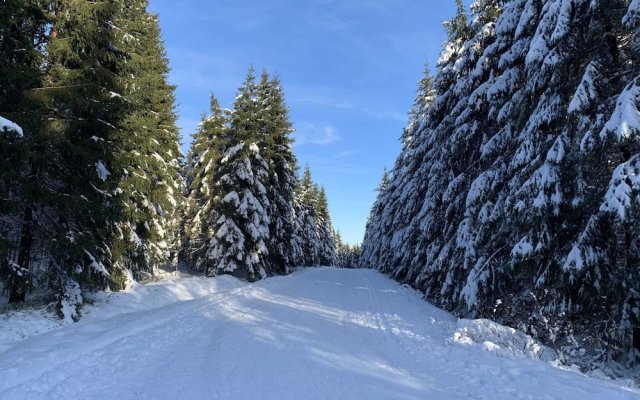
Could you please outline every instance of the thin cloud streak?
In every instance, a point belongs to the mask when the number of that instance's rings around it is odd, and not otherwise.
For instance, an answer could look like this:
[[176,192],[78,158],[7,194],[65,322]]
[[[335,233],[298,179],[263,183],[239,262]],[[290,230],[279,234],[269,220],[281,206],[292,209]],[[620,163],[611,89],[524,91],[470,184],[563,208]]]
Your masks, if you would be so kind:
[[294,136],[295,141],[293,146],[314,145],[327,145],[341,140],[341,138],[334,127],[330,125],[319,126],[315,124],[307,122],[297,123],[297,127]]
[[292,103],[301,103],[314,104],[325,107],[348,110],[358,112],[379,119],[388,119],[406,122],[407,118],[406,114],[394,111],[378,111],[365,107],[355,105],[351,102],[343,100],[337,100],[333,101],[329,99],[314,97],[308,97],[304,98],[296,98],[292,99]]
[[361,152],[360,148],[356,150],[344,150],[339,152],[330,158],[334,160],[342,159],[345,158],[361,153]]

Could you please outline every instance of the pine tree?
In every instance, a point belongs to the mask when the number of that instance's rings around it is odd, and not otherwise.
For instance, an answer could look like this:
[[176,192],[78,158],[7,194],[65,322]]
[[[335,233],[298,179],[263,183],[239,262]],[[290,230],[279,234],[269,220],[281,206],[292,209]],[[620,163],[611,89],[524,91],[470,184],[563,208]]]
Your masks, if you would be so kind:
[[29,175],[29,145],[35,141],[32,132],[32,121],[37,120],[37,115],[33,111],[36,105],[28,96],[30,90],[41,87],[43,77],[40,67],[43,62],[43,55],[38,49],[47,39],[46,28],[49,18],[41,4],[35,1],[13,0],[3,2],[0,6],[0,116],[16,122],[23,128],[22,136],[14,131],[0,131],[0,303],[22,300],[31,287],[28,264],[24,258],[18,262],[18,250],[21,233],[25,231],[20,223],[24,211],[23,204],[29,202],[33,177],[26,182]]
[[335,264],[336,258],[336,251],[334,243],[334,232],[331,221],[328,206],[328,199],[324,187],[321,187],[317,192],[317,215],[317,228],[320,240],[320,264],[326,266],[331,266]]
[[296,180],[295,172],[297,162],[291,147],[292,142],[291,135],[293,129],[288,117],[288,109],[284,102],[284,93],[277,78],[270,80],[267,72],[263,71],[257,90],[257,98],[260,115],[260,135],[263,140],[261,151],[265,160],[269,165],[269,179],[267,187],[267,196],[269,200],[270,236],[268,244],[269,254],[269,262],[272,272],[278,274],[285,274],[293,264],[293,213],[293,209]]
[[124,271],[132,271],[136,278],[147,276],[158,267],[175,263],[178,243],[177,237],[180,201],[183,189],[179,170],[180,158],[179,139],[174,110],[174,87],[167,83],[168,64],[161,39],[157,16],[147,13],[147,0],[127,0],[122,3],[122,12],[113,22],[117,35],[119,49],[127,54],[127,63],[119,73],[124,93],[114,93],[113,96],[122,96],[128,104],[128,114],[123,126],[113,140],[116,151],[114,168],[120,171],[121,178],[117,186],[126,214],[126,221],[118,227],[122,239],[114,251],[122,253],[123,261],[119,267]]
[[361,261],[364,265],[379,266],[380,270],[385,270],[380,262],[381,245],[386,234],[383,227],[383,221],[385,206],[387,202],[386,197],[388,195],[389,175],[385,167],[379,186],[376,190],[378,194],[369,215],[366,226],[362,252],[366,258]]
[[576,346],[591,346],[611,355],[622,354],[631,346],[631,332],[638,321],[637,275],[638,247],[635,233],[638,228],[636,197],[640,191],[635,175],[639,151],[636,143],[640,125],[634,116],[638,105],[637,31],[640,12],[636,2],[542,1],[516,0],[504,2],[479,0],[471,6],[473,21],[469,23],[458,1],[458,16],[447,25],[449,36],[432,83],[435,96],[418,127],[406,140],[383,195],[379,196],[375,207],[384,207],[380,220],[371,218],[363,245],[362,262],[387,272],[425,292],[430,300],[463,316],[490,317],[519,328],[563,349],[570,359]]
[[455,0],[456,4],[457,12],[455,17],[451,20],[445,22],[445,28],[448,34],[450,40],[457,40],[461,39],[466,40],[469,34],[469,28],[468,17],[462,0]]
[[124,100],[111,94],[123,91],[116,78],[124,60],[124,55],[116,46],[114,27],[110,23],[117,15],[117,7],[110,3],[91,3],[75,0],[64,0],[50,4],[52,19],[47,29],[49,33],[44,70],[43,86],[32,90],[29,95],[36,102],[40,117],[29,127],[30,137],[27,184],[30,196],[24,201],[22,215],[22,232],[19,243],[18,263],[27,270],[40,272],[32,281],[44,281],[58,296],[61,312],[67,316],[75,316],[74,304],[80,301],[79,286],[103,288],[112,277],[109,271],[115,262],[111,252],[114,236],[111,227],[122,218],[122,211],[118,205],[116,189],[117,174],[111,171],[113,164],[111,141],[121,127],[125,112]]
[[215,183],[214,179],[222,157],[223,139],[227,133],[227,119],[216,98],[212,94],[210,104],[210,115],[203,118],[193,139],[192,145],[188,156],[185,175],[187,188],[185,214],[183,224],[185,225],[182,249],[185,261],[189,268],[207,273],[211,267],[211,262],[206,255],[209,242],[215,232],[211,232],[211,227],[218,218],[217,212],[213,207]]
[[295,235],[299,242],[297,246],[298,250],[295,264],[305,266],[315,266],[320,264],[320,238],[317,226],[317,189],[312,179],[309,165],[306,165],[301,179],[299,179],[296,189],[296,231]]
[[224,139],[224,151],[215,179],[213,208],[220,214],[212,227],[214,234],[210,242],[207,257],[214,263],[213,268],[208,271],[209,276],[227,273],[251,281],[269,276],[268,253],[267,244],[270,237],[269,227],[270,221],[268,213],[270,206],[266,189],[269,176],[269,164],[262,158],[259,145],[264,138],[260,135],[260,117],[254,73],[251,67],[234,103],[234,109],[230,119],[230,126]]

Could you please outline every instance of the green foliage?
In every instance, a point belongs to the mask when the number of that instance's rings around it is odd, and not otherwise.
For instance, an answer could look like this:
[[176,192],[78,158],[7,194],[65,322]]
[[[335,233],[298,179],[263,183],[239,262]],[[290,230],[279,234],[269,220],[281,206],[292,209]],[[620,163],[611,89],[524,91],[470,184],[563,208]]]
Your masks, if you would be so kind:
[[455,0],[456,4],[456,15],[452,20],[446,21],[444,25],[448,35],[449,41],[458,40],[466,40],[470,35],[471,31],[469,26],[467,13],[464,6],[463,0]]
[[[177,211],[182,188],[179,173],[179,148],[172,86],[166,83],[168,65],[161,42],[157,19],[147,13],[145,0],[124,0],[120,2],[89,2],[78,0],[37,1],[7,0],[0,6],[0,115],[16,122],[23,128],[24,137],[0,133],[0,151],[3,155],[0,173],[0,252],[4,263],[28,278],[19,293],[12,289],[11,278],[0,278],[11,299],[20,300],[25,292],[46,287],[61,301],[71,299],[64,293],[71,288],[124,288],[128,277],[126,270],[147,271],[170,258],[172,237],[176,235]],[[127,227],[138,233],[143,249],[132,245]]]
[[218,218],[218,214],[213,208],[214,193],[213,191],[215,183],[214,176],[219,167],[222,156],[223,142],[227,128],[227,117],[221,109],[216,98],[212,94],[210,104],[210,115],[202,118],[197,131],[193,136],[193,142],[187,158],[185,175],[186,185],[186,203],[183,220],[182,257],[183,261],[193,269],[201,271],[207,274],[212,265],[206,255],[209,241],[215,232],[212,231],[212,224]]
[[122,129],[116,132],[112,140],[114,148],[114,170],[118,172],[119,180],[117,189],[122,206],[126,213],[124,220],[116,228],[123,233],[120,239],[125,246],[122,267],[133,271],[135,275],[140,272],[153,272],[157,267],[175,263],[178,243],[177,232],[181,193],[183,189],[180,168],[181,159],[174,107],[174,87],[167,83],[168,63],[161,39],[157,16],[147,13],[147,0],[129,0],[124,2],[121,14],[113,22],[117,36],[117,47],[126,55],[127,61],[118,73],[118,81],[124,91],[112,95],[125,99],[127,106],[127,115],[122,124]]

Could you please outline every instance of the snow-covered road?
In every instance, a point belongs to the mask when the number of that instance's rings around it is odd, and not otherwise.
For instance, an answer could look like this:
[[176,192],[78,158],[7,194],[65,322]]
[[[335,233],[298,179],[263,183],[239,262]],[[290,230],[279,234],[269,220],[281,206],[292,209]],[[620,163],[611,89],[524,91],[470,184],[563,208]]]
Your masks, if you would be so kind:
[[275,400],[338,399],[581,399],[638,399],[640,393],[572,372],[560,370],[540,361],[502,358],[477,346],[452,343],[456,322],[455,318],[423,301],[412,291],[371,270],[344,270],[324,268],[303,270],[286,277],[273,278],[251,285],[239,284],[227,285],[227,289],[194,300],[174,302],[156,308],[99,318],[91,318],[27,339],[0,353],[0,399],[271,399]]

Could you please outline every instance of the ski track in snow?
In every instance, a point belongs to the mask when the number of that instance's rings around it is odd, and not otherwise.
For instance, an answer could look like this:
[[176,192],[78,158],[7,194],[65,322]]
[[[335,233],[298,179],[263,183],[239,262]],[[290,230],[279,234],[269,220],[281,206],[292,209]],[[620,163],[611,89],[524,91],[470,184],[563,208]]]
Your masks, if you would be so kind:
[[323,268],[302,270],[289,276],[273,278],[253,284],[227,284],[228,289],[193,300],[175,302],[152,309],[84,320],[25,340],[0,353],[0,399],[279,399],[564,399],[639,399],[640,392],[533,360],[501,358],[476,346],[467,346],[449,342],[455,330],[456,318],[422,300],[416,293],[371,270],[346,270]]

